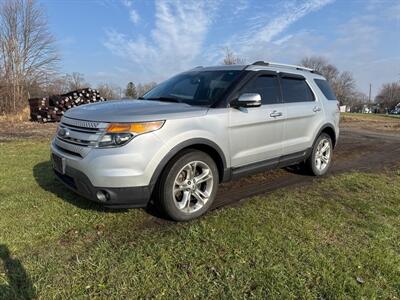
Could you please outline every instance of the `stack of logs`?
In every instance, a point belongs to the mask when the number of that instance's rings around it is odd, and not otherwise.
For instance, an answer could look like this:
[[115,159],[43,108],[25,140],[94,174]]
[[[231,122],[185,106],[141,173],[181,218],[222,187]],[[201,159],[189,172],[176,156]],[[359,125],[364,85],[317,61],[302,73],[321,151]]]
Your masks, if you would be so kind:
[[85,104],[97,102],[106,101],[106,99],[100,96],[99,91],[94,89],[89,88],[85,88],[80,90],[74,91],[61,95],[55,95],[45,98],[35,98],[29,99],[30,113],[31,121],[36,121],[44,123],[49,122],[59,122],[65,111],[73,107]]

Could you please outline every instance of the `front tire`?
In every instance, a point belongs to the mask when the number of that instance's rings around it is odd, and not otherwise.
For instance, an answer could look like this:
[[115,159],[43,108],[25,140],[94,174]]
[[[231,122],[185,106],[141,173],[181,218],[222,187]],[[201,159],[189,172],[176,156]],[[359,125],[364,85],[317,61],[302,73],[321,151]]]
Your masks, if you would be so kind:
[[198,217],[204,214],[211,206],[216,196],[219,180],[219,176],[217,167],[214,161],[210,156],[203,152],[195,150],[189,150],[169,163],[163,173],[160,179],[159,192],[159,198],[162,209],[170,218],[176,221],[187,221]]
[[307,169],[312,175],[317,176],[321,176],[325,175],[328,171],[331,165],[332,161],[333,150],[332,141],[329,135],[323,132],[317,139],[314,144],[311,155],[308,159],[305,164]]

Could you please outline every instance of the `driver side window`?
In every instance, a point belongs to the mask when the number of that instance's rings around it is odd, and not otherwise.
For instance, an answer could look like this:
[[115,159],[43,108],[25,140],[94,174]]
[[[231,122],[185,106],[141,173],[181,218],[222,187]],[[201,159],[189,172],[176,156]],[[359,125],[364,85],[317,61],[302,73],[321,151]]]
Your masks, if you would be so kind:
[[241,93],[257,93],[261,95],[262,103],[264,105],[280,103],[281,101],[280,89],[279,82],[277,76],[271,75],[262,75],[253,79],[248,83],[245,86],[241,91]]

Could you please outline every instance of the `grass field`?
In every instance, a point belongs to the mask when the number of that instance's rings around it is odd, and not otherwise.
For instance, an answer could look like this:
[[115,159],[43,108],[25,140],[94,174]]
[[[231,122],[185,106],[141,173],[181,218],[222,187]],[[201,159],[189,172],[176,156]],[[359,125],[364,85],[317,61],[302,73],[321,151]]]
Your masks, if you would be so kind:
[[55,180],[49,162],[48,140],[37,142],[31,141],[0,143],[0,298],[6,299],[35,297],[40,298],[180,298],[184,299],[203,298],[270,298],[274,299],[297,298],[325,299],[346,298],[372,298],[399,299],[400,292],[400,170],[379,174],[351,173],[322,179],[306,187],[281,189],[266,196],[253,198],[241,205],[217,210],[194,222],[179,224],[161,221],[143,210],[107,211],[74,195]]
[[378,132],[391,132],[400,133],[400,117],[395,115],[385,115],[353,113],[341,113],[341,120],[342,124],[346,124],[346,126],[353,127],[358,128],[356,127],[361,127],[364,129],[370,130]]
[[371,121],[378,120],[376,121],[382,120],[386,120],[387,122],[387,118],[397,119],[400,118],[400,115],[386,114],[374,114],[354,113],[341,113],[342,118],[355,118],[361,120],[369,120],[367,121],[373,120]]

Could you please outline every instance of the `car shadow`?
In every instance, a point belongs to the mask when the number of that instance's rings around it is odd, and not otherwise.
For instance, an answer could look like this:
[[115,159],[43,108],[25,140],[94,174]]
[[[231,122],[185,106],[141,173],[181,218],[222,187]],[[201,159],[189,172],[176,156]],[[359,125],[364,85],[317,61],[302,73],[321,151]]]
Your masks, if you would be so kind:
[[37,164],[33,167],[33,175],[36,181],[40,187],[47,191],[52,193],[61,199],[73,205],[82,209],[88,210],[92,210],[100,212],[125,212],[127,209],[115,209],[107,208],[100,204],[93,202],[82,197],[70,190],[61,183],[56,177],[52,168],[51,161],[45,161]]
[[309,177],[310,177],[310,171],[309,171],[300,164],[295,164],[297,165],[294,165],[283,168],[286,171],[293,174],[298,175]]
[[34,299],[36,293],[35,289],[32,284],[31,280],[25,269],[20,261],[12,256],[7,246],[3,244],[0,244],[0,261],[2,261],[6,278],[7,284],[0,284],[0,299]]
[[172,221],[171,220],[160,208],[153,199],[155,199],[152,197],[147,206],[148,207],[143,208],[145,212],[154,217],[168,221]]

